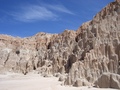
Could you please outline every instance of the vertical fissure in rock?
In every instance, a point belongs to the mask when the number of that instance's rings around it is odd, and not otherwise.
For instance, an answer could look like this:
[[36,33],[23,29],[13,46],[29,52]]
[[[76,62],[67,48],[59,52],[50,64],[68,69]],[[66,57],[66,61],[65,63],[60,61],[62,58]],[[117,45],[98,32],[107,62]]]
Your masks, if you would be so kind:
[[10,53],[8,53],[7,58],[4,63],[4,67],[9,59]]

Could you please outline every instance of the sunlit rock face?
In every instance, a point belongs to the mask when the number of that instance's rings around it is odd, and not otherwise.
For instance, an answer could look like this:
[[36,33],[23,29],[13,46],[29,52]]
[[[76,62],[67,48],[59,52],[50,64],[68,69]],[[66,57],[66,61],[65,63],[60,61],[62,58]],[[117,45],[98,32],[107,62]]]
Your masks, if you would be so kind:
[[[77,44],[75,46],[73,50],[74,51],[73,53],[76,57],[74,60],[75,62],[67,66],[71,66],[69,69],[68,77],[65,84],[70,84],[74,85],[77,79],[86,79],[90,82],[92,83],[96,80],[97,80],[99,76],[105,72],[109,72],[113,73],[120,74],[120,4],[117,2],[112,2],[96,15],[93,19],[93,20],[83,24],[77,31],[77,35],[75,39],[76,39]],[[68,60],[69,62],[69,59]]]
[[9,36],[5,35],[0,35],[0,72],[7,72],[5,71],[16,72],[26,74],[34,70],[36,70],[36,71],[44,76],[56,75],[56,73],[59,73],[66,76],[66,78],[64,78],[64,84],[67,85],[80,86],[89,85],[93,85],[96,80],[104,73],[111,73],[120,74],[120,5],[119,0],[116,0],[116,1],[109,4],[104,8],[90,21],[83,24],[77,31],[71,30],[66,30],[62,33],[61,34],[57,34],[39,33],[34,36],[26,38],[22,38]]

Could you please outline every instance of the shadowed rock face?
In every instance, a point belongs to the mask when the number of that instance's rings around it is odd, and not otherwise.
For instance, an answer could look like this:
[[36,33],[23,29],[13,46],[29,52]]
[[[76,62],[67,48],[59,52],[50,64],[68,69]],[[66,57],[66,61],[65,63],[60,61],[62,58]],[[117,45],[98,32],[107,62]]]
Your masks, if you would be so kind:
[[101,75],[98,79],[98,80],[95,81],[95,85],[101,88],[115,88],[120,89],[120,75],[115,74],[111,73],[105,73]]
[[68,74],[66,78],[65,79],[65,84],[67,85],[71,85],[80,86],[84,83],[80,81],[86,81],[87,83],[86,85],[90,85],[88,83],[94,83],[98,78],[101,75],[105,72],[109,72],[113,73],[120,74],[120,7],[119,0],[116,0],[116,1],[109,4],[103,9],[90,21],[83,24],[77,31],[67,30],[60,34],[55,34],[39,33],[34,36],[26,38],[21,38],[4,35],[0,35],[0,72],[11,71],[26,74],[31,71],[35,70],[44,75],[54,75],[57,73],[65,74],[66,73]]

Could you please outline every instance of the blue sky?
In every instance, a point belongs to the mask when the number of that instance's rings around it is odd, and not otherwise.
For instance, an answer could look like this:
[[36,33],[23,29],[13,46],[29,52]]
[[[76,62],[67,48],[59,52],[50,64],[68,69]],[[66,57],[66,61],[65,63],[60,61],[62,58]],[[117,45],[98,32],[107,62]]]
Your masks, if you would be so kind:
[[77,30],[80,25],[85,22],[91,20],[96,13],[97,13],[110,2],[115,1],[113,0],[0,0],[0,34],[6,34],[14,36],[25,37],[31,36],[39,32],[54,33],[61,33],[66,29],[73,30]]

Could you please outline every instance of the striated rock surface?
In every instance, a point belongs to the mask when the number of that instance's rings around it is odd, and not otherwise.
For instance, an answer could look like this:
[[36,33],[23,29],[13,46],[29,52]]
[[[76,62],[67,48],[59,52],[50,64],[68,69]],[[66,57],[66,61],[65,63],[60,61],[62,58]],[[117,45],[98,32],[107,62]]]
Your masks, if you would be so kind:
[[[74,85],[75,82],[79,79],[86,79],[90,82],[92,83],[96,80],[97,80],[99,76],[105,72],[109,72],[119,74],[120,72],[120,68],[119,70],[120,64],[120,11],[119,13],[120,8],[120,4],[117,2],[113,2],[109,4],[93,18],[93,20],[83,24],[77,31],[77,35],[75,39],[76,40],[76,44],[74,46],[73,51],[73,55],[75,55],[77,57],[73,59],[75,60],[68,59],[68,66],[71,66],[69,69],[68,77],[65,81],[69,83],[65,83],[69,85]],[[71,65],[71,61],[73,62],[72,65]]]
[[26,38],[22,38],[9,36],[5,35],[0,35],[0,71],[1,73],[7,71],[16,72],[26,74],[31,71],[35,70],[43,76],[56,75],[56,73],[59,73],[66,76],[67,77],[61,77],[61,81],[65,80],[64,84],[67,85],[81,86],[86,85],[93,85],[96,80],[105,72],[115,73],[116,74],[120,74],[120,5],[119,0],[116,0],[116,1],[109,4],[104,8],[90,21],[83,24],[77,31],[69,30],[65,30],[63,33],[59,34],[55,34],[39,33],[34,36]]

